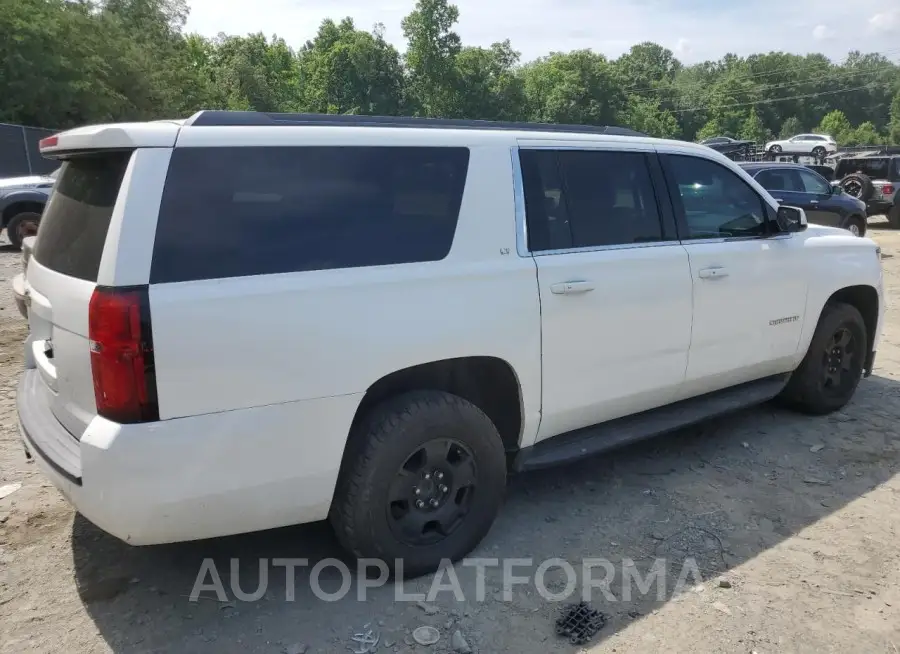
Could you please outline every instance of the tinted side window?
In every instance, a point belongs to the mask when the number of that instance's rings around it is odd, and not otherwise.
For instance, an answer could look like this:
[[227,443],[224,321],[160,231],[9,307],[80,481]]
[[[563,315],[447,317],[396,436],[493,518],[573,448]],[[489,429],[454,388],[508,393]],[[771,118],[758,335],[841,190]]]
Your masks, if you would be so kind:
[[64,163],[59,172],[55,188],[44,210],[33,255],[37,261],[56,272],[89,281],[96,281],[113,210],[131,154],[127,152],[116,151],[77,157]]
[[469,154],[468,148],[388,147],[244,147],[240,148],[176,148],[172,156],[160,210],[150,280],[157,283],[440,260],[448,254],[454,235],[467,173]]
[[800,177],[803,184],[803,190],[808,193],[821,195],[830,193],[830,185],[818,175],[812,172],[803,170],[795,171]]
[[668,155],[667,160],[679,193],[688,233],[685,238],[692,239],[760,236],[766,233],[765,210],[762,199],[745,181],[723,166],[707,159],[681,155]]
[[660,216],[645,156],[640,153],[582,150],[538,151],[521,151],[531,251],[631,244],[664,240]]
[[802,183],[795,170],[787,169],[769,169],[759,173],[755,178],[765,189],[772,191],[786,191],[803,192],[804,190]]
[[661,221],[645,156],[641,153],[567,150],[559,153],[560,172],[564,186],[564,197],[568,210],[574,247],[589,247],[663,241]]

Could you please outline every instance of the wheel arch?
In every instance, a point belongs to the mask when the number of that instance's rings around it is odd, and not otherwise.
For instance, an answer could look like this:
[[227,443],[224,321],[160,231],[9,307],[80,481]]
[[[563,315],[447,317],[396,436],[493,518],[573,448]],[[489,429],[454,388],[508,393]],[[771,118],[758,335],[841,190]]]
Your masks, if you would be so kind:
[[3,227],[6,227],[9,222],[14,216],[24,212],[32,212],[42,214],[45,206],[45,197],[43,201],[33,197],[27,196],[22,198],[16,197],[2,209],[2,218],[0,218]]
[[866,328],[869,349],[871,350],[875,339],[879,315],[879,298],[877,290],[872,285],[855,285],[842,288],[831,294],[825,304],[844,303],[855,307],[862,315]]
[[523,430],[524,412],[522,388],[519,378],[511,364],[502,358],[490,356],[472,356],[433,361],[394,371],[382,377],[369,386],[355,413],[351,428],[351,433],[364,415],[380,403],[392,397],[415,390],[432,390],[443,391],[466,399],[482,410],[492,421],[500,434],[504,447],[509,455],[519,450]]

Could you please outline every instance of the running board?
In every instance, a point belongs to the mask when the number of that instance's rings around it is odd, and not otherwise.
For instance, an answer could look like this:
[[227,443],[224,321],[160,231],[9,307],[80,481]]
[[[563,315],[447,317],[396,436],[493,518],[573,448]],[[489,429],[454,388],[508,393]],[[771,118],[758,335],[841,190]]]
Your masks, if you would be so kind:
[[643,439],[677,430],[703,421],[713,417],[765,402],[777,396],[786,384],[790,375],[786,374],[766,378],[678,402],[637,414],[632,415],[555,436],[519,451],[513,462],[513,470],[520,471],[539,469],[573,461],[632,443]]

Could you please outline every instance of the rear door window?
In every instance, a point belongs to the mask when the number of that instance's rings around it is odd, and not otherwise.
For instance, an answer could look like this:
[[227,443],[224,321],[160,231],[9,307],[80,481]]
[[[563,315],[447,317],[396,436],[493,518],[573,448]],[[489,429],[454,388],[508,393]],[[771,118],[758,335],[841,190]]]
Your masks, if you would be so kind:
[[101,259],[114,206],[132,152],[116,151],[77,157],[65,162],[60,169],[55,188],[43,213],[33,255],[34,259],[46,267],[65,275],[89,281],[96,282]]
[[453,241],[468,168],[468,148],[433,147],[226,147],[222,148],[176,148],[173,153],[161,204],[150,277],[151,283],[172,282],[441,260],[448,254]]

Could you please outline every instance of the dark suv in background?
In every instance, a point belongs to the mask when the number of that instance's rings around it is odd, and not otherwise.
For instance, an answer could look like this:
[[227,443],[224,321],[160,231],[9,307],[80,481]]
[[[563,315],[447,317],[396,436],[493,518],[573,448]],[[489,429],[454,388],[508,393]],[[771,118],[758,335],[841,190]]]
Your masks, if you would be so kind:
[[839,185],[845,193],[859,199],[866,204],[868,215],[886,214],[893,227],[900,228],[900,155],[885,154],[842,158],[837,164],[833,184]]
[[867,228],[866,215],[866,203],[845,193],[840,186],[831,185],[823,176],[801,164],[774,162],[755,162],[739,164],[780,203],[803,208],[810,223],[847,229],[857,236],[864,236]]

